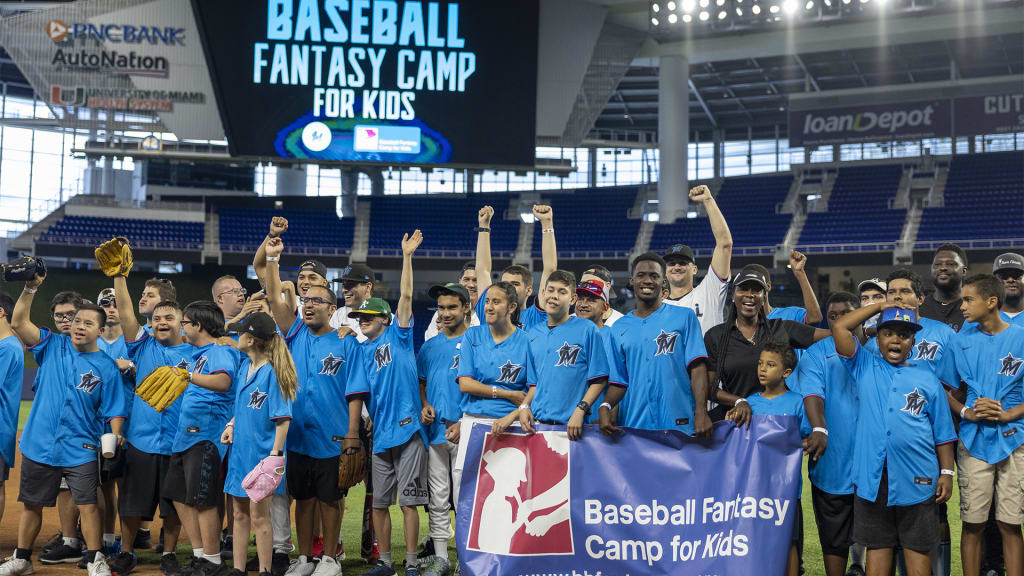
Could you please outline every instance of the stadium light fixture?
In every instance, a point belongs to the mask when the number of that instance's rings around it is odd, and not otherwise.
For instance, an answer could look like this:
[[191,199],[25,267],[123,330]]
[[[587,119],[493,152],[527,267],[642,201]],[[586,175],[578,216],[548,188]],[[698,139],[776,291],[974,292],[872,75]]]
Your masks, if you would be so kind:
[[688,23],[692,22],[692,16],[689,14],[684,14],[682,18],[683,20],[683,22]]
[[720,20],[724,20],[726,19],[728,15],[726,11],[723,10],[718,13],[718,19]]
[[710,3],[710,0],[699,0],[699,4],[701,8],[705,8],[709,7]]
[[656,3],[653,3],[652,6],[652,11],[656,13],[660,12],[660,5]]
[[770,6],[769,11],[772,14],[777,14],[780,10],[780,9],[779,5],[775,4],[774,4]]
[[699,19],[702,21],[707,21],[710,17],[710,13],[706,11],[701,11],[699,15]]
[[668,16],[668,21],[670,24],[674,24],[677,22],[678,18],[676,14],[674,13],[673,13]]
[[754,15],[758,15],[761,13],[761,9],[759,5],[756,4],[752,6],[751,10]]
[[676,10],[676,3],[673,1],[669,1],[666,6],[669,11],[673,11]]
[[741,17],[743,16],[743,12],[742,8],[738,7],[735,8],[735,9],[737,16]]
[[684,12],[688,14],[693,12],[696,6],[696,0],[682,0],[682,8]]
[[805,5],[805,9],[808,11],[812,11],[815,7],[814,1],[812,0],[808,0],[807,4]]
[[724,6],[725,2],[725,0],[716,0],[716,6],[720,7]]
[[791,15],[795,13],[797,9],[797,0],[784,0],[783,5],[783,9],[786,14]]
[[658,18],[654,17],[652,17],[651,20],[652,25],[657,26],[659,26],[660,23]]

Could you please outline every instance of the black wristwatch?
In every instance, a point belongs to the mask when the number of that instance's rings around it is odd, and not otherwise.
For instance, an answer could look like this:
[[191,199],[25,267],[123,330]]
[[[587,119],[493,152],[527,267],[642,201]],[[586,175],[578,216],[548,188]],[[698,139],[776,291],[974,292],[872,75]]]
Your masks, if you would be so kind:
[[270,454],[270,456],[276,456],[278,457],[283,456],[283,452],[282,450],[278,450],[276,451],[272,451]]
[[576,406],[583,411],[585,415],[591,415],[591,405],[584,400],[581,400]]

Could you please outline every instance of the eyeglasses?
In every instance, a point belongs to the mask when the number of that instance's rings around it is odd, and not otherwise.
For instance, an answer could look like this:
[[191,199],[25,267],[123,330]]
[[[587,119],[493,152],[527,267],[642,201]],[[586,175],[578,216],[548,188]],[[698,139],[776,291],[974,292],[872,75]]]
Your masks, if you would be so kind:
[[319,297],[299,297],[299,301],[301,305],[314,304],[322,305],[330,304],[329,300]]
[[182,324],[185,324],[199,327],[200,323],[196,321],[185,319],[183,321],[182,319]]
[[343,290],[351,290],[363,283],[361,282],[349,280],[346,280],[341,283]]
[[98,305],[104,308],[112,306],[116,306],[116,298],[111,297],[107,298],[103,298],[98,301]]
[[239,296],[243,296],[247,295],[247,290],[244,288],[233,288],[235,289],[226,290],[218,294],[219,295],[229,294]]
[[61,313],[53,313],[53,319],[58,322],[69,321],[73,320],[76,314],[76,310],[71,312]]

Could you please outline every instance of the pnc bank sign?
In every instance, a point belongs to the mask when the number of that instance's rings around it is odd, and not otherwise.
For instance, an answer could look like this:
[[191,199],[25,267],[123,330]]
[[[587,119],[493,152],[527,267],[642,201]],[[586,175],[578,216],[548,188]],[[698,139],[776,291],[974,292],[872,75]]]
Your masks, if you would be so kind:
[[99,42],[144,45],[154,45],[185,46],[185,29],[180,27],[114,23],[75,22],[67,23],[58,19],[52,19],[45,25],[45,32],[48,38],[57,43],[73,43],[84,40],[93,40]]

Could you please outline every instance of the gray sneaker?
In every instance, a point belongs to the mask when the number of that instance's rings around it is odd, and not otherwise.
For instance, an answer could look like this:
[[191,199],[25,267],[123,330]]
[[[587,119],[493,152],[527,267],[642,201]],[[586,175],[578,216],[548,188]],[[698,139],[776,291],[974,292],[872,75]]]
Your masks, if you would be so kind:
[[451,567],[450,563],[447,559],[436,556],[434,556],[425,564],[421,564],[420,572],[420,576],[451,576]]
[[26,576],[34,573],[34,569],[30,560],[18,558],[12,556],[6,559],[0,566],[0,576]]
[[297,559],[293,560],[286,571],[284,576],[311,576],[317,566],[305,557],[300,555]]

